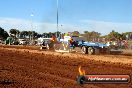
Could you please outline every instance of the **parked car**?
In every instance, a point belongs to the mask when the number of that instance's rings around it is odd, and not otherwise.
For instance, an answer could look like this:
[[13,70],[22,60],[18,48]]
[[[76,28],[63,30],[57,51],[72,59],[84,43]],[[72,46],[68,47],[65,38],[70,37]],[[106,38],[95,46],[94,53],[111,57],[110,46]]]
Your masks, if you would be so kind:
[[19,44],[21,45],[25,45],[26,44],[26,40],[24,39],[19,39]]

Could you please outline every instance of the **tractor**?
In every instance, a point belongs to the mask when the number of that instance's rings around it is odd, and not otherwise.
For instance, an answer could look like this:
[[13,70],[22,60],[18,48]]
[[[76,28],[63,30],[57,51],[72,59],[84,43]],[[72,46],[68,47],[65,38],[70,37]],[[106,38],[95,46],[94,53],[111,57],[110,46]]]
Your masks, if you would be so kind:
[[56,44],[54,44],[54,48],[56,52],[79,52],[83,54],[87,54],[91,55],[96,54],[94,55],[101,54],[118,54],[122,53],[122,51],[116,47],[114,47],[110,45],[105,44],[96,42],[89,42],[81,40],[82,38],[77,37],[73,37],[65,41],[65,39],[63,39],[60,43]]
[[17,41],[18,40],[12,37],[7,37],[7,39],[5,41],[6,46],[7,44],[12,45],[18,45],[20,43]]

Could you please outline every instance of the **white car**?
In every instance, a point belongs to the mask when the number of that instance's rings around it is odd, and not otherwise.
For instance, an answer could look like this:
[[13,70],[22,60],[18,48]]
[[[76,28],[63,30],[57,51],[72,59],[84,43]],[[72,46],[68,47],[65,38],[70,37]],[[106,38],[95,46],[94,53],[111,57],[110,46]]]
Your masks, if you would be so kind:
[[24,39],[19,39],[19,44],[21,45],[25,45],[26,44],[26,40]]

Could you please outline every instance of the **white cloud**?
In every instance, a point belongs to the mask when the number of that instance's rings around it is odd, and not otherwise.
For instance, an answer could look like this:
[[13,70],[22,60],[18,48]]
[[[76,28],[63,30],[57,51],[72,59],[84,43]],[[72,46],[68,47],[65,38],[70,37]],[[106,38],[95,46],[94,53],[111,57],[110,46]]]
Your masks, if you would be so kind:
[[107,34],[113,30],[114,30],[120,33],[125,32],[131,32],[132,30],[132,23],[123,23],[109,22],[101,21],[87,20],[84,20],[82,21],[81,22],[89,26],[86,28],[91,31],[94,30],[103,34]]
[[[95,31],[99,32],[104,35],[105,34],[107,34],[113,30],[114,30],[121,33],[123,32],[132,31],[132,23],[121,23],[107,22],[101,21],[87,20],[83,20],[79,22],[80,23],[75,25],[71,24],[62,24],[60,25],[59,23],[59,28],[58,30],[62,32],[66,32],[79,31],[81,33],[83,33],[85,31]],[[0,27],[4,28],[7,32],[8,31],[12,28],[19,29],[20,31],[24,30],[31,31],[31,30],[35,31],[39,33],[50,32],[56,32],[57,30],[56,23],[39,22],[33,22],[30,20],[19,19],[13,18],[0,18]],[[33,29],[32,27],[33,24]]]
[[13,28],[22,30],[23,29],[28,30],[26,29],[30,29],[28,28],[31,27],[30,23],[31,25],[31,21],[19,19],[13,18],[0,18],[0,27],[4,28],[7,32],[8,31]]
[[[13,28],[18,29],[21,31],[25,30],[30,31],[32,30],[38,32],[38,33],[51,32],[56,32],[57,31],[57,27],[56,23],[52,23],[42,22],[44,23],[38,22],[33,22],[30,20],[19,19],[13,18],[0,18],[0,27],[4,28],[7,32],[8,31]],[[59,25],[58,31],[64,32],[68,32],[73,30],[74,31],[73,29],[75,29],[75,27],[71,25],[66,24],[63,24]]]

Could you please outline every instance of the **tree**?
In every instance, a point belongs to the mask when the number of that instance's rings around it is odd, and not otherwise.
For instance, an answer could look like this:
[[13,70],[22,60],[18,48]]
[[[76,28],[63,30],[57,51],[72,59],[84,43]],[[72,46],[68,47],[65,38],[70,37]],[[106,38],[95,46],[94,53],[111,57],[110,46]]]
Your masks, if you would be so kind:
[[90,32],[86,31],[84,31],[84,34],[82,34],[85,38],[86,36],[86,40],[89,41]]
[[3,37],[4,29],[0,27],[0,37]]
[[32,31],[27,31],[28,33],[29,39],[31,40],[32,35]]
[[5,31],[4,30],[3,38],[4,40],[8,38],[6,37],[9,37],[9,34]]
[[17,30],[15,29],[10,29],[9,33],[16,35],[17,34]]
[[53,33],[51,34],[57,36],[55,37],[60,37],[61,33],[62,32],[58,31]]
[[122,36],[120,33],[116,32],[113,30],[111,30],[113,31],[108,34],[108,39],[112,41],[119,40],[123,37]]
[[92,41],[98,41],[98,37],[99,38],[101,34],[97,32],[93,31],[91,33],[91,37]]
[[38,33],[34,31],[23,31],[21,32],[20,33],[20,37],[24,38],[28,38],[27,37],[31,40],[31,38],[34,39],[32,38],[37,38],[38,36],[37,37]]
[[47,33],[46,32],[41,35],[45,38],[47,38]]
[[9,33],[14,34],[15,37],[18,37],[20,33],[20,31],[16,29],[10,29]]
[[93,31],[92,32],[84,31],[84,32],[83,36],[86,37],[87,41],[98,41],[98,37],[99,38],[101,34],[97,32]]
[[20,37],[25,38],[26,38],[27,35],[28,37],[28,32],[27,31],[23,31],[21,32],[20,33]]
[[77,31],[73,31],[75,32],[72,32],[72,36],[79,36],[81,34]]
[[33,31],[32,30],[32,34],[33,38],[36,38],[38,34],[37,32]]
[[58,37],[61,37],[61,32],[57,31],[59,32],[52,32],[46,33],[46,32],[41,35],[46,38],[51,38],[52,36],[56,36],[56,33]]
[[9,35],[5,30],[4,32],[4,29],[0,27],[0,38],[5,40]]
[[43,37],[43,34],[37,34],[37,38]]
[[20,31],[18,30],[16,30],[17,34],[16,32],[16,37],[19,37],[20,35]]

